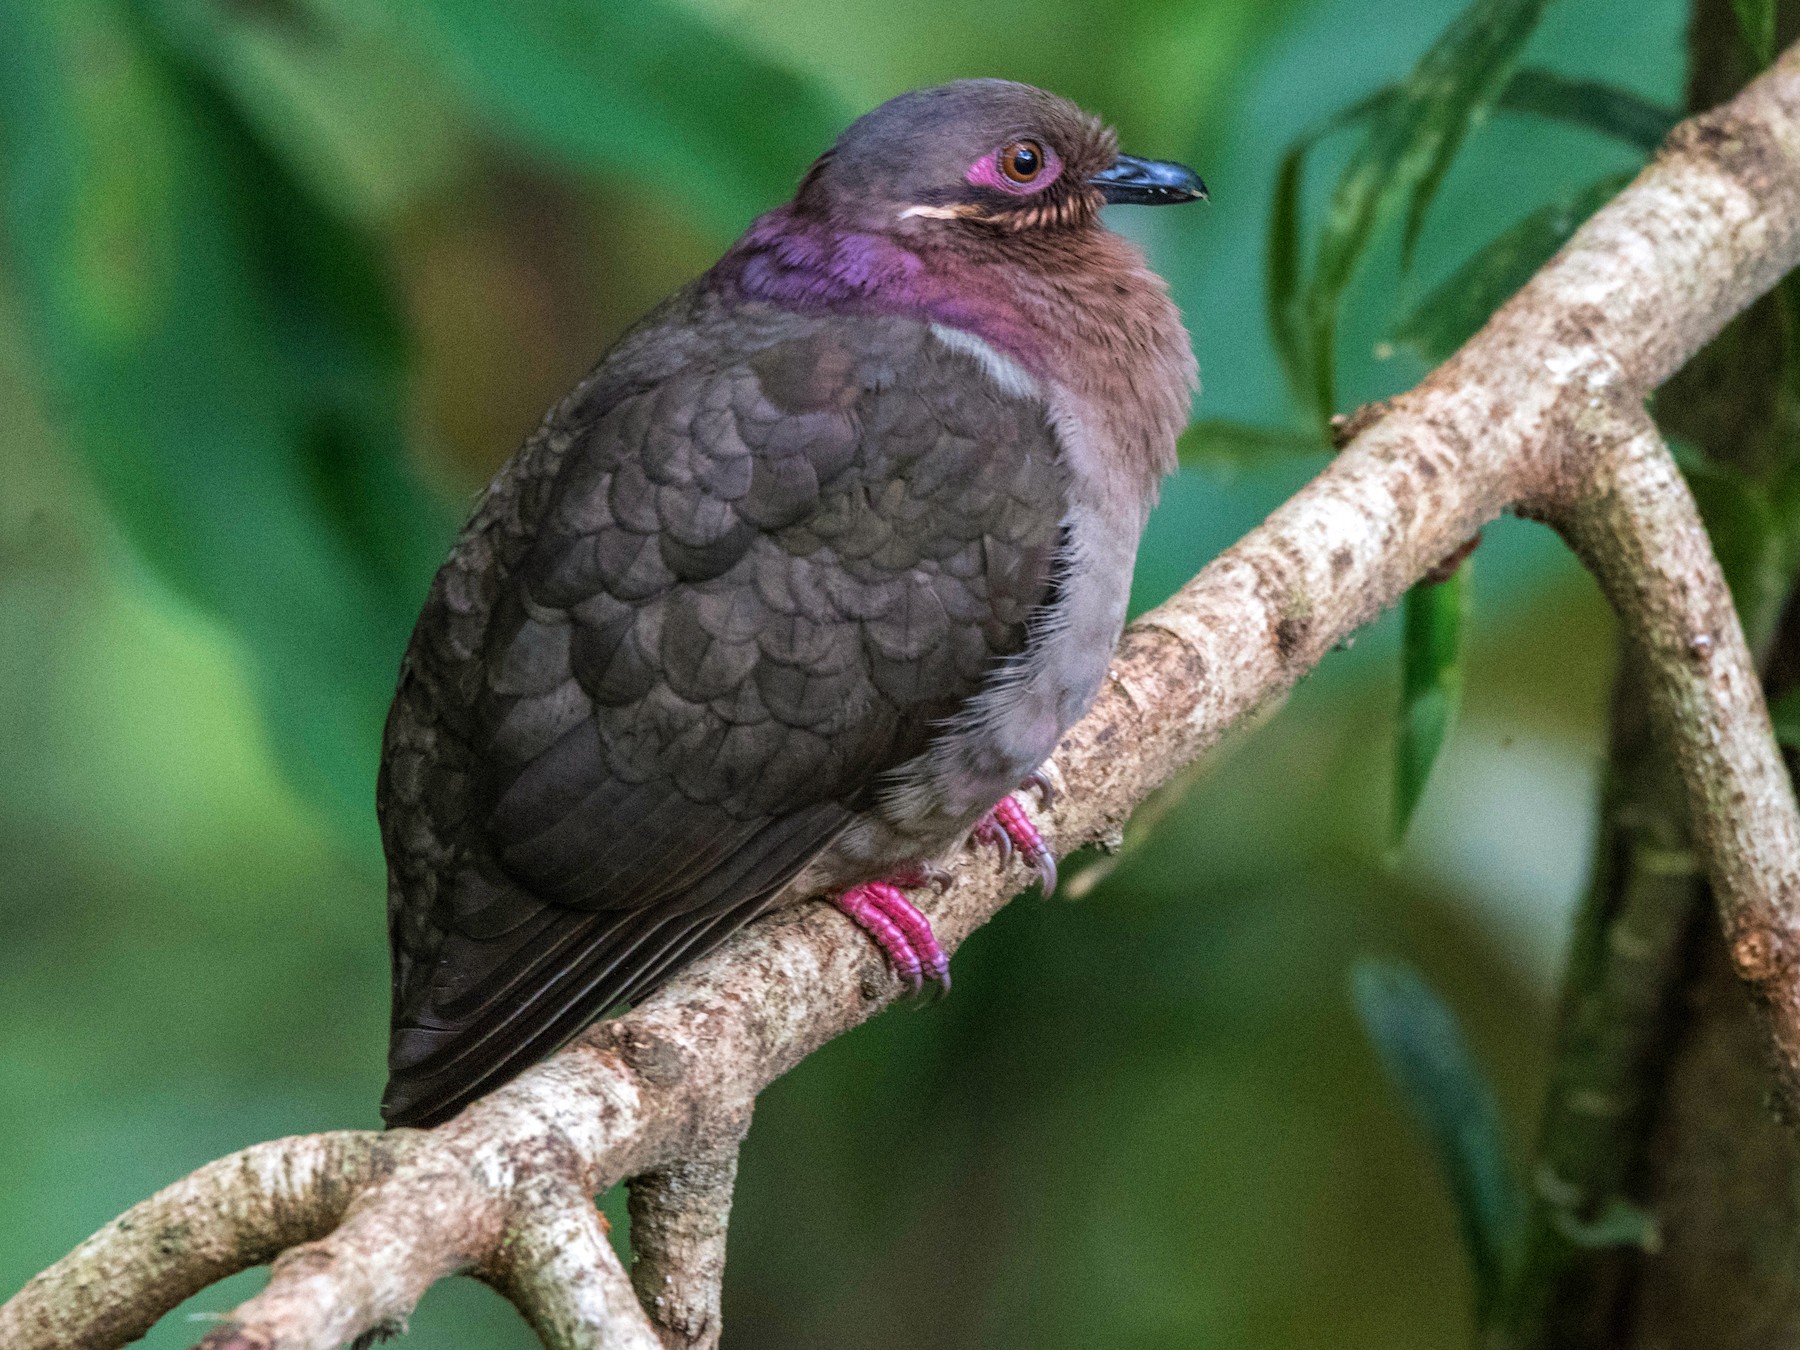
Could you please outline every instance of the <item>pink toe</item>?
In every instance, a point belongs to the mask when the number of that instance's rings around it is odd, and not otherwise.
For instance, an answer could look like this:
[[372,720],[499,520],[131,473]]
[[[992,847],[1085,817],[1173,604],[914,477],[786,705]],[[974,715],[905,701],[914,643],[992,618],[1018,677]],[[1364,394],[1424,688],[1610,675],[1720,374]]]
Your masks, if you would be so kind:
[[976,825],[971,837],[980,845],[997,847],[1001,855],[1001,864],[1003,868],[1010,863],[1014,849],[1013,840],[997,821],[995,812],[991,812]]
[[885,910],[874,893],[873,886],[867,885],[853,888],[835,899],[837,907],[867,932],[882,950],[902,980],[916,990],[922,986],[922,969],[920,960],[903,932]]
[[873,881],[850,889],[835,899],[837,907],[867,932],[887,956],[899,976],[915,990],[920,989],[925,972],[947,989],[949,985],[948,961],[926,917],[893,884]]
[[888,916],[904,935],[910,948],[935,979],[947,986],[949,981],[947,959],[926,916],[913,905],[901,891],[891,884],[877,882],[869,887]]
[[1057,881],[1057,870],[1054,856],[1017,798],[1009,795],[996,804],[989,818],[982,824],[1001,835],[1009,844],[1003,851],[1003,861],[1008,860],[1014,845],[1031,867],[1039,873],[1044,895],[1053,894]]

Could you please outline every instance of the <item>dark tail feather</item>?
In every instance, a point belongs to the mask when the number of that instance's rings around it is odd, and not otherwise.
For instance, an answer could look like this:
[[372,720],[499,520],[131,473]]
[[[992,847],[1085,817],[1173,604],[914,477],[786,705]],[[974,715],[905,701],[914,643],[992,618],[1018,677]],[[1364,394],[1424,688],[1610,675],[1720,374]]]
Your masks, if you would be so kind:
[[678,898],[641,909],[584,911],[542,902],[542,919],[514,926],[498,938],[474,938],[451,932],[436,956],[436,968],[455,973],[447,987],[427,985],[416,997],[421,1006],[397,1009],[389,1053],[390,1077],[380,1110],[389,1126],[430,1126],[442,1122],[565,1043],[594,1020],[646,996],[756,916],[843,826],[847,814],[835,806],[797,814],[758,833],[748,845]]

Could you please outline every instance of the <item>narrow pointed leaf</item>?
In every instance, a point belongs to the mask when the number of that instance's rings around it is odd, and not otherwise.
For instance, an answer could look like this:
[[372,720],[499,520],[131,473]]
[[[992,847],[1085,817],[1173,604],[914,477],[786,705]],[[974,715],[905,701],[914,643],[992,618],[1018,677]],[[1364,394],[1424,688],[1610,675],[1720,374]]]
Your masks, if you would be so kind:
[[1425,163],[1409,202],[1403,240],[1403,259],[1409,263],[1430,204],[1469,130],[1485,117],[1490,107],[1509,84],[1526,42],[1547,7],[1547,0],[1476,0],[1424,58],[1408,86],[1418,91],[1419,113],[1411,129],[1412,153]]
[[1219,419],[1191,423],[1178,442],[1178,456],[1183,466],[1231,470],[1251,468],[1274,461],[1329,456],[1331,447],[1316,433],[1285,428],[1260,426]]
[[1422,582],[1409,591],[1403,603],[1404,614],[1402,699],[1397,737],[1392,838],[1397,843],[1403,839],[1437,758],[1459,711],[1463,680],[1461,658],[1467,563],[1442,582]]
[[1371,120],[1367,135],[1340,176],[1319,235],[1316,261],[1303,298],[1305,345],[1310,367],[1304,380],[1315,416],[1324,424],[1335,407],[1335,340],[1343,293],[1381,225],[1405,208],[1404,252],[1408,260],[1434,193],[1470,128],[1491,108],[1510,80],[1524,45],[1540,18],[1548,0],[1475,0],[1424,56],[1393,97]]
[[1682,116],[1680,110],[1653,102],[1627,90],[1601,82],[1571,78],[1547,70],[1528,68],[1515,72],[1498,104],[1508,112],[1525,113],[1578,126],[1614,138],[1647,153],[1654,153]]
[[1432,365],[1441,362],[1475,334],[1488,318],[1547,262],[1584,221],[1629,183],[1629,175],[1612,175],[1538,209],[1497,237],[1429,293],[1395,330],[1394,341],[1413,350]]
[[1776,46],[1776,0],[1733,0],[1741,39],[1754,70],[1760,71],[1773,62]]
[[1288,148],[1278,167],[1271,209],[1265,269],[1267,313],[1271,334],[1290,391],[1303,407],[1311,410],[1317,402],[1309,384],[1310,362],[1306,352],[1306,337],[1300,310],[1302,278],[1301,243],[1301,203],[1305,154],[1313,142],[1304,140]]
[[1352,972],[1352,992],[1359,1017],[1391,1083],[1430,1141],[1454,1201],[1474,1276],[1478,1320],[1484,1324],[1498,1303],[1518,1251],[1525,1208],[1522,1188],[1509,1159],[1495,1096],[1471,1053],[1454,1015],[1415,971],[1400,965],[1364,960]]
[[[1367,121],[1387,109],[1399,95],[1399,85],[1385,86],[1304,133],[1290,145],[1279,164],[1272,203],[1266,263],[1268,317],[1278,355],[1291,392],[1304,408],[1311,410],[1319,406],[1303,310],[1302,216],[1305,157],[1320,141],[1332,133]],[[1322,428],[1329,422],[1329,410],[1320,423]]]
[[[1342,290],[1378,224],[1410,190],[1408,252],[1413,247],[1425,210],[1464,133],[1440,136],[1423,171],[1405,160],[1411,144],[1403,139],[1385,156],[1389,174],[1360,178],[1350,201],[1341,182],[1332,220],[1347,236],[1339,251],[1320,239],[1319,286],[1306,287],[1302,237],[1305,156],[1330,132],[1372,121],[1371,143],[1388,119],[1402,119],[1411,98],[1417,139],[1428,140],[1436,133],[1414,87],[1420,74],[1407,82],[1390,85],[1295,139],[1279,164],[1271,213],[1267,265],[1269,320],[1288,385],[1302,404],[1324,420],[1334,408],[1331,343],[1335,336],[1335,316],[1326,324],[1319,319],[1322,307],[1334,314]],[[1514,71],[1492,103],[1501,109],[1566,122],[1652,153],[1680,117],[1680,112],[1607,84],[1529,67]],[[1489,313],[1536,268],[1519,273],[1513,259],[1548,258],[1567,236],[1567,229],[1546,249],[1533,240],[1556,236],[1554,224],[1576,210],[1581,218],[1596,208],[1586,205],[1597,186],[1546,206],[1518,228],[1519,236],[1495,241],[1494,256],[1468,269],[1483,281],[1482,296],[1492,295],[1504,277],[1504,287],[1487,307]],[[1450,294],[1450,282],[1402,326],[1410,326]],[[1465,126],[1485,115],[1486,104],[1478,99],[1463,112]],[[1470,297],[1457,310],[1468,314],[1479,308]],[[1515,44],[1519,27],[1508,30]],[[1457,283],[1471,279],[1459,272]]]

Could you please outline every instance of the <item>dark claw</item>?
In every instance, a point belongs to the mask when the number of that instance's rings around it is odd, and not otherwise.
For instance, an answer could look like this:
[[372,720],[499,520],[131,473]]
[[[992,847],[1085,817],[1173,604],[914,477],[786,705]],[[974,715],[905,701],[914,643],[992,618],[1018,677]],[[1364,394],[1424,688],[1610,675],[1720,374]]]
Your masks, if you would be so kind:
[[1058,881],[1058,871],[1055,857],[1046,850],[1034,857],[1031,861],[1040,878],[1043,898],[1048,899],[1052,897],[1056,889]]
[[951,988],[951,978],[948,957],[941,957],[938,961],[926,969],[926,976],[935,988],[930,1001],[934,1002],[939,998],[948,994]]
[[940,895],[949,890],[955,883],[955,875],[951,870],[934,863],[926,863],[919,868],[920,884],[931,885]]
[[919,1010],[935,1007],[947,997],[950,991],[950,982],[947,975],[941,982],[934,975],[928,977],[923,985],[909,991],[905,1001],[908,1007]]
[[1058,794],[1054,783],[1042,769],[1033,771],[1024,778],[1020,785],[1021,789],[1032,789],[1037,792],[1042,809],[1048,810],[1056,801]]
[[948,869],[933,862],[919,863],[896,873],[890,879],[892,884],[906,888],[931,887],[943,895],[955,882],[955,874]]

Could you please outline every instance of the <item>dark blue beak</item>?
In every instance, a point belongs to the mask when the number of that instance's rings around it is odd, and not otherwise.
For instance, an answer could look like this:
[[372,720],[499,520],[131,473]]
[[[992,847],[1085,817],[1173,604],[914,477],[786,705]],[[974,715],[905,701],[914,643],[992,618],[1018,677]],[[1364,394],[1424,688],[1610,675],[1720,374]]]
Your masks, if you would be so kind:
[[1174,162],[1148,160],[1121,154],[1113,166],[1093,176],[1088,182],[1101,189],[1108,204],[1166,205],[1208,199],[1205,183],[1192,169]]

